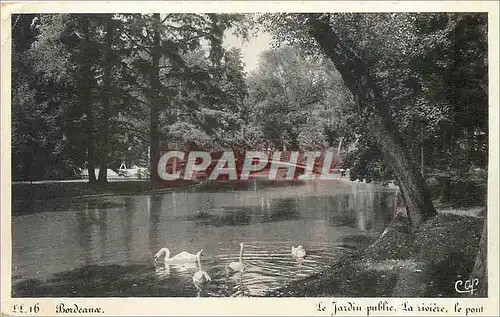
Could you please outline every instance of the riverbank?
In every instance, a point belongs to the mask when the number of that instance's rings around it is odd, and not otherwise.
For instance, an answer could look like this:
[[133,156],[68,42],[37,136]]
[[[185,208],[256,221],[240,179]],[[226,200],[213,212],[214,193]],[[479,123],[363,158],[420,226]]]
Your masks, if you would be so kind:
[[194,185],[200,183],[195,181],[176,180],[159,184],[154,184],[147,180],[126,180],[122,181],[112,181],[105,184],[91,184],[86,181],[56,181],[34,182],[21,182],[12,184],[12,201],[54,200],[103,196],[122,195],[132,195],[152,193],[169,189]]
[[269,294],[269,296],[284,297],[456,297],[463,296],[454,290],[455,281],[468,278],[472,270],[479,245],[485,213],[477,208],[469,210],[440,210],[438,216],[430,220],[414,232],[409,232],[401,225],[391,226],[383,236],[364,251],[341,259],[328,270],[291,284]]
[[[212,190],[245,189],[253,185],[253,180],[249,181],[205,181],[181,180],[165,181],[156,185],[147,180],[132,180],[111,181],[105,184],[91,184],[84,180],[64,181],[16,182],[12,184],[12,202],[59,200],[85,198],[106,196],[127,195],[154,194],[176,189],[180,189],[196,185],[203,184]],[[299,185],[303,185],[306,181],[300,180],[288,180],[270,181],[266,179],[258,179],[259,187],[274,187]],[[327,180],[321,182],[351,182],[344,179],[337,179],[335,180]]]

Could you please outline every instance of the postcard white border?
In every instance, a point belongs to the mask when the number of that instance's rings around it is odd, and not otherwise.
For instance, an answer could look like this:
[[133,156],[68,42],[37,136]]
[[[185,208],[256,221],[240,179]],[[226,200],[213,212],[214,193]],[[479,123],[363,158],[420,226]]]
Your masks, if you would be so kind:
[[[257,315],[281,315],[285,316],[312,315],[326,315],[326,313],[315,311],[315,305],[320,301],[330,303],[333,298],[240,298],[236,299],[200,298],[30,298],[11,299],[11,173],[10,140],[11,126],[11,85],[10,80],[11,46],[10,13],[93,13],[168,12],[304,12],[341,11],[364,12],[402,12],[406,11],[429,12],[451,11],[456,12],[489,12],[489,137],[488,202],[488,257],[489,297],[485,299],[373,298],[336,298],[338,302],[352,301],[361,305],[375,304],[379,301],[389,301],[395,305],[399,305],[405,301],[415,305],[434,302],[447,308],[448,313],[435,315],[457,315],[452,308],[457,302],[464,307],[484,307],[483,313],[474,315],[499,315],[498,255],[499,237],[498,233],[499,215],[499,155],[499,80],[498,76],[499,62],[499,3],[495,1],[363,1],[275,1],[165,1],[161,2],[145,1],[141,2],[123,1],[103,2],[99,1],[36,2],[2,2],[1,63],[1,93],[2,97],[1,116],[1,162],[0,167],[1,183],[1,281],[1,306],[2,314],[10,315],[10,305],[23,303],[27,305],[40,303],[41,316],[55,315],[55,305],[62,303],[69,305],[76,303],[85,306],[102,307],[106,315]],[[396,315],[388,312],[378,315]],[[423,315],[416,312],[408,315]]]

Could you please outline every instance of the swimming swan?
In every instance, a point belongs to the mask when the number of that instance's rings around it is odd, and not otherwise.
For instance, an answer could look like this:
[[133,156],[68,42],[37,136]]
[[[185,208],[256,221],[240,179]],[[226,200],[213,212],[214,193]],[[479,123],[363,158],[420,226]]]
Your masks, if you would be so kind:
[[292,247],[291,254],[296,257],[299,258],[304,258],[306,256],[306,252],[302,245],[295,247],[292,244]]
[[170,257],[170,250],[167,248],[162,248],[155,254],[154,259],[156,262],[164,253],[165,255],[165,263],[195,263],[197,260],[197,255],[189,253],[185,251],[183,251],[180,253],[172,257]]
[[242,259],[244,247],[244,243],[240,243],[240,248],[239,261],[237,262],[232,262],[226,266],[226,272],[227,274],[237,272],[241,272],[241,273],[245,271],[245,266]]
[[199,269],[193,276],[193,282],[199,293],[200,292],[201,292],[202,287],[206,284],[208,284],[211,280],[211,279],[207,272],[203,271],[201,266],[201,262],[200,258],[203,251],[203,249],[199,251],[198,250],[197,255],[196,254]]

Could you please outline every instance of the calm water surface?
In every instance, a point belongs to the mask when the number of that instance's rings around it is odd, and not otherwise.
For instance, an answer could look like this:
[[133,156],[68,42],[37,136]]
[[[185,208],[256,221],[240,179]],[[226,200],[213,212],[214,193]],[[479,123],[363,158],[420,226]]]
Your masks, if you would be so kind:
[[[326,268],[346,253],[366,246],[367,242],[379,235],[389,220],[394,203],[394,190],[379,186],[343,181],[324,183],[315,182],[275,187],[255,183],[244,189],[225,189],[203,185],[161,194],[149,195],[105,197],[74,201],[14,204],[14,208],[24,209],[24,215],[12,216],[13,246],[13,283],[29,279],[47,280],[60,273],[90,265],[143,265],[142,275],[147,275],[149,283],[169,286],[180,294],[197,296],[191,279],[197,266],[166,266],[162,263],[154,264],[153,256],[161,247],[168,247],[173,255],[183,251],[194,253],[203,248],[202,267],[212,278],[212,284],[204,291],[204,296],[260,296],[291,281],[309,276]],[[224,265],[238,259],[240,241],[245,243],[244,261],[248,270],[241,276],[225,278]],[[302,262],[291,257],[291,245],[303,244],[308,254]]]

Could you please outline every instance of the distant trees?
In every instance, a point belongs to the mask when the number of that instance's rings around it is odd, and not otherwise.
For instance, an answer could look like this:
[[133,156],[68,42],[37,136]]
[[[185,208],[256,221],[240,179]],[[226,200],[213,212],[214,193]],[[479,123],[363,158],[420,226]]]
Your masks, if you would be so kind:
[[343,142],[352,132],[347,123],[347,119],[351,112],[350,108],[352,101],[348,92],[341,80],[340,76],[331,62],[320,57],[303,54],[297,48],[286,46],[261,53],[258,69],[248,77],[249,97],[246,103],[252,125],[259,128],[263,137],[261,141],[279,149],[284,147],[294,150],[300,149],[305,150],[320,149],[326,146],[341,147]]

